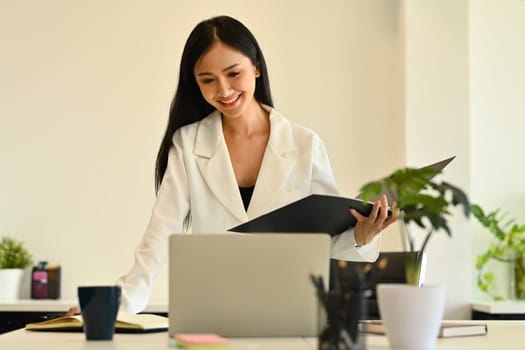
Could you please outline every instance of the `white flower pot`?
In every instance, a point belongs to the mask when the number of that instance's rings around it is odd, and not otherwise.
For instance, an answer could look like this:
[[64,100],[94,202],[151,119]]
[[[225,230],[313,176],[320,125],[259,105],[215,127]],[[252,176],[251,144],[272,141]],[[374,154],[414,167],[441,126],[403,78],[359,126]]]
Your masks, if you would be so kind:
[[24,269],[0,269],[0,301],[13,301],[19,299],[20,286],[24,272]]
[[424,286],[420,287],[406,284],[378,284],[377,288],[377,292],[379,311],[384,324],[386,335],[392,348],[423,350],[434,348],[443,316],[446,296],[446,291],[444,286]]

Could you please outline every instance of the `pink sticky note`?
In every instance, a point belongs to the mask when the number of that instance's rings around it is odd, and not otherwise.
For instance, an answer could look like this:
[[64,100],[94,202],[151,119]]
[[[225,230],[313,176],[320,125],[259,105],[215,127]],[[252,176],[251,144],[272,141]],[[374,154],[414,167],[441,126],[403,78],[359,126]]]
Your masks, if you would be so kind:
[[220,336],[216,334],[209,334],[187,333],[183,333],[179,334],[176,334],[175,339],[178,341],[188,344],[228,344],[228,339]]

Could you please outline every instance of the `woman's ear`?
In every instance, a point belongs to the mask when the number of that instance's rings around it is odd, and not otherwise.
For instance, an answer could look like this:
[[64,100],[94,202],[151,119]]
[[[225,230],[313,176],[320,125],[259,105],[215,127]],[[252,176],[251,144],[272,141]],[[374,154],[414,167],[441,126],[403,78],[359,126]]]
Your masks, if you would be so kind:
[[255,74],[256,78],[260,77],[261,75],[260,62],[256,62],[258,63],[255,66]]

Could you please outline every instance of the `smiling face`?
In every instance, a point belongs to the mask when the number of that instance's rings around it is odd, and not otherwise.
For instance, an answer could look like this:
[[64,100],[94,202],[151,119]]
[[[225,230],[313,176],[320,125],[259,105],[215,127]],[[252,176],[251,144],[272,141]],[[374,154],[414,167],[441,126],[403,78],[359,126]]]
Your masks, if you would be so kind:
[[194,69],[194,75],[202,95],[207,102],[221,112],[224,118],[238,118],[244,115],[248,115],[251,111],[255,111],[258,107],[258,103],[254,97],[256,79],[259,75],[259,71],[249,58],[244,55],[219,41],[196,62]]

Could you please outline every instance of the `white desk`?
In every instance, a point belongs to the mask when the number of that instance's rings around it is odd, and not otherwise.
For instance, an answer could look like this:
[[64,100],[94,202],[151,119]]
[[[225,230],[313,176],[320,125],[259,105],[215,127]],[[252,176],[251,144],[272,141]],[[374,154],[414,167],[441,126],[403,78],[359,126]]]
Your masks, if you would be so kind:
[[[115,334],[113,341],[85,341],[83,333],[61,333],[39,332],[31,332],[23,330],[16,331],[0,335],[0,349],[5,350],[33,350],[37,349],[42,350],[73,350],[80,349],[85,350],[108,349],[136,350],[153,349],[175,349],[168,346],[168,332],[145,334]],[[307,339],[297,338],[255,338],[251,339],[247,338],[231,340],[231,350],[315,350],[315,343],[308,343]]]
[[[5,350],[86,350],[115,349],[120,350],[169,349],[167,332],[147,334],[115,334],[114,341],[85,341],[84,334],[78,333],[32,332],[23,330],[19,330],[0,335],[0,349]],[[488,324],[488,335],[480,336],[438,339],[436,349],[437,350],[523,350],[525,346],[525,321],[481,321]],[[316,350],[316,338],[231,338],[231,350]],[[367,350],[382,350],[389,349],[388,341],[385,336],[367,335]],[[479,321],[463,321],[467,323],[479,323]]]

